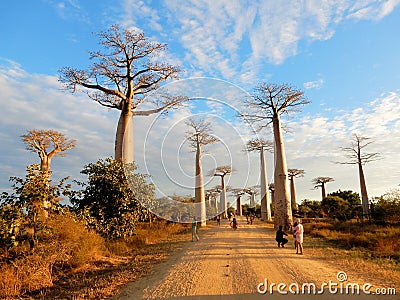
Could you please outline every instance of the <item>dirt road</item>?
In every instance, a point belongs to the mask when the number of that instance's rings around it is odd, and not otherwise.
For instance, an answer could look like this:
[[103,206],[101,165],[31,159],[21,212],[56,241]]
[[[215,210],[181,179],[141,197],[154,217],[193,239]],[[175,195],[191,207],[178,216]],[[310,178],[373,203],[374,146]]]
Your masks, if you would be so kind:
[[[334,261],[329,261],[323,256],[318,256],[307,250],[307,238],[305,238],[305,255],[296,255],[293,245],[293,239],[289,235],[289,242],[285,248],[278,248],[274,239],[275,233],[271,225],[258,222],[248,226],[243,218],[239,222],[239,229],[235,231],[229,227],[229,222],[223,220],[220,227],[213,225],[200,232],[200,241],[187,243],[183,249],[171,255],[169,259],[157,266],[153,274],[129,284],[122,289],[120,294],[112,298],[117,300],[130,299],[268,299],[388,299],[400,299],[399,295],[386,296],[366,295],[362,289],[362,284],[369,283],[373,286],[369,291],[374,291],[379,284],[363,278],[355,271],[343,270],[336,266]],[[349,283],[360,285],[360,295],[345,296],[346,286]],[[323,295],[309,295],[309,291],[313,292],[313,283],[317,294],[323,291]],[[349,285],[348,289],[351,295],[356,288]],[[300,294],[296,295],[290,293],[298,290]],[[347,275],[347,281],[340,281]],[[329,291],[329,282],[331,282],[331,288],[332,292]],[[281,283],[280,291],[277,287]],[[304,289],[305,295],[300,293]]]

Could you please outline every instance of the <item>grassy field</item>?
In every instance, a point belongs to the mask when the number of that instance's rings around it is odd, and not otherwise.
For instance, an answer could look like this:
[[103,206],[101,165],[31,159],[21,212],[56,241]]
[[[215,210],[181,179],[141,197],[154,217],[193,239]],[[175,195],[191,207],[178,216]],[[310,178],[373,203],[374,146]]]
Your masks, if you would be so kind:
[[307,252],[311,254],[323,254],[327,259],[332,261],[336,265],[344,270],[352,270],[367,278],[380,278],[383,284],[399,287],[400,279],[400,227],[386,227],[365,223],[364,224],[353,221],[343,222],[312,222],[304,223],[305,233],[305,239],[304,246]]
[[63,219],[63,222],[57,222],[53,242],[39,245],[34,253],[29,253],[26,245],[22,245],[10,253],[2,253],[0,265],[0,298],[13,299],[21,297],[39,299],[73,299],[104,298],[115,294],[119,286],[150,273],[153,266],[166,258],[168,254],[181,247],[183,241],[189,240],[189,225],[177,224],[169,224],[163,221],[153,223],[151,227],[147,224],[139,224],[135,236],[127,240],[111,241],[106,241],[94,233],[87,232],[83,225],[75,222],[70,219]]

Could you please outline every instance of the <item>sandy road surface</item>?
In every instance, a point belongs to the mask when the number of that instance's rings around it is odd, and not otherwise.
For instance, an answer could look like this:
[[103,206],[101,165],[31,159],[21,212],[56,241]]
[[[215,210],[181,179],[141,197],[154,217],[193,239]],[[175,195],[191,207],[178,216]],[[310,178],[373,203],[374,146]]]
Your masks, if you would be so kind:
[[[223,220],[220,228],[214,225],[201,232],[200,241],[187,243],[183,249],[171,255],[169,259],[157,266],[153,274],[126,285],[114,299],[218,299],[345,299],[400,299],[400,296],[387,296],[365,295],[361,289],[359,296],[347,296],[342,293],[331,294],[325,285],[323,295],[292,295],[289,290],[289,284],[294,291],[298,285],[300,292],[304,283],[314,283],[319,291],[322,284],[330,281],[341,284],[336,275],[343,270],[335,266],[334,262],[326,261],[326,257],[319,257],[308,253],[305,238],[305,255],[296,255],[293,246],[293,240],[289,235],[289,242],[285,248],[278,248],[274,239],[274,231],[271,225],[256,223],[248,226],[244,220],[239,220],[239,230],[233,231],[229,226],[228,221]],[[361,278],[357,274],[345,271],[349,279],[343,283],[356,283],[362,286],[365,282],[374,283]],[[272,288],[273,294],[269,293],[272,284],[284,283],[287,287],[280,290],[289,294],[285,295],[278,293],[276,285]],[[267,278],[267,292],[263,295],[257,291],[257,285],[264,283]],[[259,289],[265,291],[265,283]],[[305,287],[306,292],[310,289]]]

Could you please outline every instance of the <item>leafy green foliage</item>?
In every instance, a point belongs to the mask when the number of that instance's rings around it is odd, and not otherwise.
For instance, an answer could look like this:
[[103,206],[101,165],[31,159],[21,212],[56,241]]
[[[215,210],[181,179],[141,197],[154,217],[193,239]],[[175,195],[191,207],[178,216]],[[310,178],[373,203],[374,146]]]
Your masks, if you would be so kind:
[[378,223],[400,224],[400,189],[396,189],[391,191],[380,197],[376,197],[371,204],[371,216],[374,221]]
[[300,205],[298,207],[298,212],[303,215],[310,217],[321,216],[322,214],[321,201],[314,200],[304,199]]
[[1,226],[0,235],[0,246],[12,247],[16,245],[18,240],[24,239],[28,236],[27,232],[33,232],[33,240],[38,240],[46,229],[45,221],[50,213],[58,212],[63,209],[59,202],[61,194],[68,197],[70,185],[64,182],[69,178],[64,178],[56,185],[52,185],[50,179],[51,171],[41,170],[38,164],[27,166],[27,173],[25,178],[11,177],[10,181],[14,182],[12,186],[13,193],[3,192],[1,196],[0,215],[0,222]]
[[83,189],[73,194],[71,201],[79,213],[86,221],[89,227],[95,230],[104,237],[108,239],[125,238],[134,235],[134,231],[137,221],[146,220],[149,216],[149,211],[140,203],[151,203],[154,199],[154,186],[146,182],[148,175],[133,173],[137,168],[134,164],[124,165],[121,161],[109,158],[86,165],[80,173],[88,175],[88,183],[77,182]]
[[349,218],[349,206],[350,208],[348,201],[345,200],[338,196],[332,196],[330,195],[326,197],[321,201],[321,207],[322,209],[329,217],[334,218],[341,220],[345,220]]

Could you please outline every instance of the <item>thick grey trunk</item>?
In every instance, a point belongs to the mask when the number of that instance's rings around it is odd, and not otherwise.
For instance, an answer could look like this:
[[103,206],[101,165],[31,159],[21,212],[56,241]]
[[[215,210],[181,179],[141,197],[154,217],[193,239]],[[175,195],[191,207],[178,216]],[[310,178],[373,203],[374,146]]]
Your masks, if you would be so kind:
[[269,196],[267,184],[268,183],[267,179],[267,175],[265,159],[264,154],[264,150],[261,146],[260,153],[260,160],[261,182],[261,220],[264,221],[271,221],[270,199]]
[[226,189],[224,180],[224,176],[221,176],[221,183],[222,189],[220,195],[220,211],[222,214],[222,218],[227,218],[227,204],[226,193]]
[[196,174],[195,183],[195,195],[196,209],[195,216],[198,221],[200,221],[201,225],[202,226],[206,226],[206,212],[205,197],[204,188],[203,175],[201,161],[201,149],[199,145],[197,146],[196,157],[196,164],[195,169]]
[[275,115],[273,119],[273,127],[275,143],[276,157],[274,180],[275,188],[275,204],[274,225],[276,230],[281,224],[283,226],[284,230],[288,230],[292,224],[292,214],[290,198],[288,186],[288,181],[287,168],[284,144],[280,125],[280,120],[278,115]]
[[250,207],[255,207],[256,205],[255,197],[255,193],[252,193],[250,196]]
[[134,146],[133,127],[132,112],[128,111],[121,110],[121,111],[117,127],[115,145],[115,159],[124,161],[126,163],[132,163],[134,160]]
[[359,173],[360,185],[362,202],[363,212],[363,216],[364,218],[368,218],[369,214],[369,203],[368,196],[365,179],[361,161],[358,163]]

